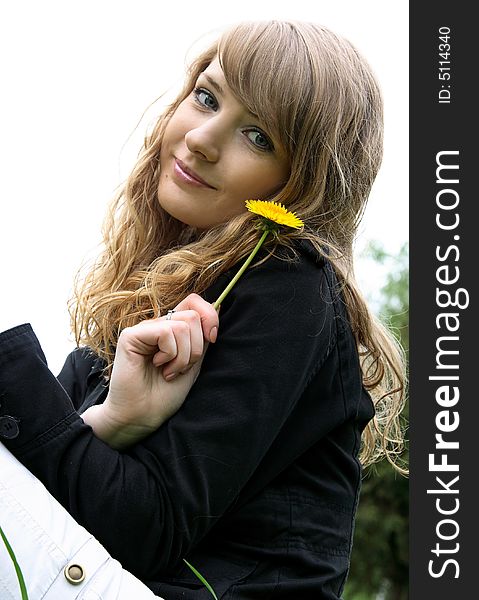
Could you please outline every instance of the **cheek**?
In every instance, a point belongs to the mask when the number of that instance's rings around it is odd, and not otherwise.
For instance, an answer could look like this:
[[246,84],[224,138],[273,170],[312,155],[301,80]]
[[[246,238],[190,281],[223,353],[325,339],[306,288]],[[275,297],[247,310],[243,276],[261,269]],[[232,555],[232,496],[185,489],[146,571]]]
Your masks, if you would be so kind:
[[169,145],[183,139],[185,134],[188,130],[189,125],[187,121],[186,116],[182,110],[181,111],[181,104],[170,119],[165,129],[163,140],[163,145]]
[[257,165],[246,170],[243,177],[238,177],[238,185],[243,185],[243,187],[248,187],[250,191],[250,195],[256,195],[258,198],[270,195],[273,192],[277,191],[280,187],[286,183],[288,174],[285,170],[280,169],[275,166],[265,167],[262,164],[259,168]]
[[175,132],[183,135],[196,126],[196,122],[198,118],[197,112],[192,109],[190,99],[187,99],[181,103],[173,114],[170,121]]

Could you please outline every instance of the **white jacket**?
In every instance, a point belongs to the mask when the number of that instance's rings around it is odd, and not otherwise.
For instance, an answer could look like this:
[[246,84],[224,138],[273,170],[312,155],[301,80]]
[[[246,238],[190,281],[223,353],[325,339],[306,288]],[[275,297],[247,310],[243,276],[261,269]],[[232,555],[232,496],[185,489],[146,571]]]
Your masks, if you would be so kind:
[[[49,493],[40,481],[35,478],[0,442],[0,524],[15,554],[25,579],[29,600],[161,600],[133,575],[123,569],[118,561],[114,560],[97,540],[71,517],[68,513]],[[0,537],[0,599],[5,600],[21,600],[21,594],[15,569],[5,546]]]

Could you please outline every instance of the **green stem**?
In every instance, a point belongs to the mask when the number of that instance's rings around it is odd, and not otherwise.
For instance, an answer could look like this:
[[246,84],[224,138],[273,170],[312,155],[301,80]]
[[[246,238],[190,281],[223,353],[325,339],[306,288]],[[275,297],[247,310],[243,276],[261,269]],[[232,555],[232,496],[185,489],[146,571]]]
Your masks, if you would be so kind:
[[185,559],[182,560],[186,563],[186,564],[192,571],[195,575],[205,586],[211,594],[215,600],[219,600],[218,599],[212,587],[211,586],[199,571]]
[[25,583],[22,572],[16,558],[12,548],[9,543],[0,525],[0,535],[6,547],[8,553],[14,565],[18,580],[21,593],[22,600],[28,600],[28,596]]
[[270,230],[265,230],[262,236],[251,253],[242,266],[228,285],[222,293],[214,303],[213,306],[217,311],[222,302],[246,269],[249,265],[259,250],[261,246],[268,234]]

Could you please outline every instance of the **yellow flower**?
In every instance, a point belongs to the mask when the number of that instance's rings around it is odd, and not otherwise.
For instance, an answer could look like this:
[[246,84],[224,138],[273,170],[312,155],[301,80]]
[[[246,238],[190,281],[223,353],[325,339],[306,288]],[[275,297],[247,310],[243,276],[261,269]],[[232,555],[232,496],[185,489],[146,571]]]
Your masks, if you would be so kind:
[[261,220],[258,227],[263,230],[263,234],[249,256],[231,281],[213,305],[217,311],[221,303],[252,261],[269,233],[277,236],[280,224],[297,229],[301,228],[304,224],[295,214],[289,211],[282,205],[273,201],[251,200],[246,200],[246,206],[249,211],[260,216]]
[[283,205],[273,201],[251,200],[246,200],[246,206],[249,211],[263,217],[268,220],[280,225],[284,225],[293,228],[297,229],[301,228],[304,224],[302,220],[298,218],[295,214],[287,210]]

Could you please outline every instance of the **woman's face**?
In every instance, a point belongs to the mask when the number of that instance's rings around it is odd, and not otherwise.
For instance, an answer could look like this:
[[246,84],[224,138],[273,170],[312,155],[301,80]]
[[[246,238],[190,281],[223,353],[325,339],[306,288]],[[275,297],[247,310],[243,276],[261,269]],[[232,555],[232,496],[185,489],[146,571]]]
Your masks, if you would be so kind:
[[159,203],[171,216],[193,227],[206,229],[221,223],[245,211],[245,199],[266,199],[282,187],[289,177],[289,165],[283,150],[261,126],[257,118],[238,101],[227,86],[219,61],[215,59],[199,77],[194,90],[178,107],[166,127],[160,154],[160,178],[158,190]]

